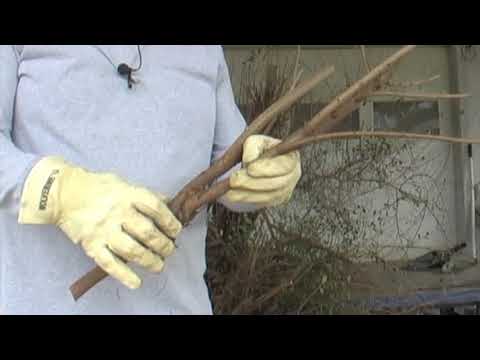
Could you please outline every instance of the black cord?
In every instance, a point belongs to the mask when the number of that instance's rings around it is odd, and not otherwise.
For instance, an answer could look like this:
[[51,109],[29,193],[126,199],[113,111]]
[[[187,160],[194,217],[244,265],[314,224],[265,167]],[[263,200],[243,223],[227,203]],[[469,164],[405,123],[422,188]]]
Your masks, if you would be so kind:
[[138,68],[134,69],[131,70],[135,72],[140,70],[142,66],[142,55],[140,45],[137,45],[137,47],[139,58],[139,64]]
[[[132,78],[132,73],[139,71],[142,68],[143,62],[142,56],[141,49],[140,45],[137,45],[137,49],[139,58],[139,66],[135,69],[131,68],[130,66],[125,63],[122,63],[116,67],[117,71],[121,76],[125,76],[127,79],[128,84],[128,88],[131,89],[132,88],[132,84],[136,83],[135,79]],[[96,46],[96,47],[102,54],[112,65],[115,69],[115,65],[108,55],[100,48]]]
[[98,46],[93,46],[111,63],[111,64],[115,69],[116,67],[116,66],[110,58],[103,50],[103,49]]
[[[134,69],[132,69],[132,72],[136,72],[140,70],[142,68],[143,62],[141,50],[141,46],[139,45],[137,45],[137,49],[139,58],[139,64],[138,68]],[[111,64],[116,70],[117,68],[117,67],[113,62],[109,56],[98,46],[95,46],[95,47]]]

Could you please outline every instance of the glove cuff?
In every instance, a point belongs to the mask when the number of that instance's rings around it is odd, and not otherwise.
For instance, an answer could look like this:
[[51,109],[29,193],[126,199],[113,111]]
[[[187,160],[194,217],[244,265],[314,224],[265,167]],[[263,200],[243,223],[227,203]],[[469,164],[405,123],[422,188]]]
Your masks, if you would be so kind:
[[61,157],[45,157],[36,164],[30,172],[25,181],[22,193],[18,222],[21,224],[52,224],[56,223],[58,216],[58,210],[59,188],[60,178],[69,166]]

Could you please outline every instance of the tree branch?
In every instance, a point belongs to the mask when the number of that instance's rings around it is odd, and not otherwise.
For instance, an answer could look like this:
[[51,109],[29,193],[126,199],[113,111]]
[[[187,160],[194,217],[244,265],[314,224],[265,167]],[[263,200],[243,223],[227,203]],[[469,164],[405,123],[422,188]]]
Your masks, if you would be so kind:
[[471,96],[468,94],[453,94],[431,93],[407,93],[388,91],[377,91],[370,96],[375,97],[379,97],[383,96],[396,97],[406,99],[422,99],[427,100],[448,99],[463,99]]
[[360,47],[362,55],[362,58],[366,71],[369,72],[371,71],[367,58],[366,51],[366,49],[364,45],[361,45]]
[[298,101],[321,82],[334,73],[334,67],[332,66],[321,71],[298,87],[277,101],[253,121],[243,133],[225,153],[221,158],[216,161],[211,167],[203,172],[184,187],[169,204],[171,210],[183,224],[187,224],[191,219],[193,212],[185,211],[190,209],[183,206],[187,199],[205,188],[216,179],[224,174],[241,161],[244,141],[251,135],[260,134],[276,116],[285,111]]

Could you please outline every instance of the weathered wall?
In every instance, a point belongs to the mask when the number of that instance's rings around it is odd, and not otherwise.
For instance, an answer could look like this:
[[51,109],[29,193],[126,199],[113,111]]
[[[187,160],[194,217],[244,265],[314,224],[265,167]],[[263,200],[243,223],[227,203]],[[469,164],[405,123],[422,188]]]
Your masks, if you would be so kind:
[[[450,51],[452,75],[452,85],[456,87],[458,91],[470,94],[470,97],[458,104],[458,125],[458,134],[465,137],[480,138],[480,47],[476,45],[469,51],[465,51],[465,46],[453,46]],[[461,186],[456,189],[456,193],[460,206],[458,210],[460,234],[471,245],[472,238],[471,233],[472,216],[471,215],[471,176],[469,160],[465,146],[458,150],[456,172],[461,181]],[[476,184],[480,183],[480,145],[473,145],[474,171],[474,181]],[[476,235],[477,249],[480,238],[480,233],[477,225]],[[471,254],[472,250],[470,247],[466,253]],[[477,209],[480,204],[477,198]],[[479,220],[477,216],[477,224]]]

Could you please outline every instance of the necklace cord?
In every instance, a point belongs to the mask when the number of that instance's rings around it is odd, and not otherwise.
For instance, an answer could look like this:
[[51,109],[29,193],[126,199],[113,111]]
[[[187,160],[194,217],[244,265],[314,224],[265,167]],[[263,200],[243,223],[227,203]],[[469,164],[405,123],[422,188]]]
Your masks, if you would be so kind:
[[[142,68],[143,62],[141,49],[140,45],[137,45],[137,49],[139,58],[139,65],[136,69],[132,69],[131,68],[132,72],[136,72],[140,70]],[[99,46],[95,46],[95,47],[111,64],[116,70],[117,68],[117,67],[110,58]]]

